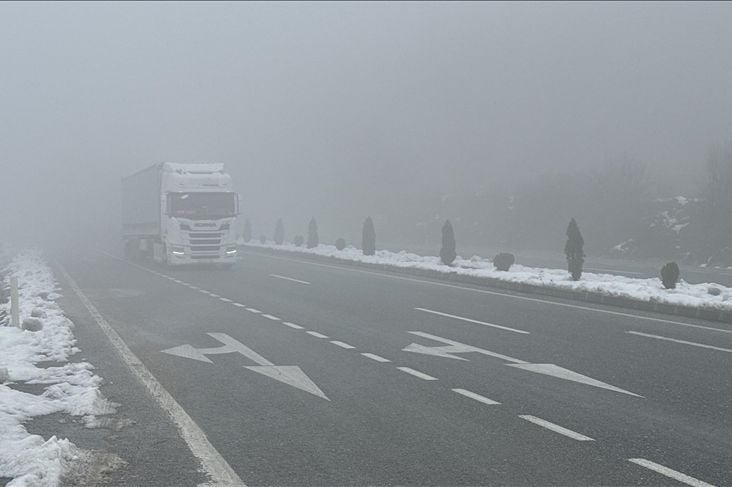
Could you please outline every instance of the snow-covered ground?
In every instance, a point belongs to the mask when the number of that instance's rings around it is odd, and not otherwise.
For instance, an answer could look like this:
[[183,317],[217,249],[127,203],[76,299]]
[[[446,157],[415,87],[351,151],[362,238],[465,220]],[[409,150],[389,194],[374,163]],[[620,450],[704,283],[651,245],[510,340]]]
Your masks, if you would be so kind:
[[[623,297],[645,301],[687,306],[711,308],[719,310],[732,311],[732,288],[712,283],[696,284],[688,284],[682,280],[675,289],[668,290],[663,287],[659,278],[642,279],[610,274],[584,272],[580,281],[572,281],[566,269],[539,268],[514,265],[506,272],[496,270],[491,259],[485,259],[475,256],[469,259],[458,257],[451,267],[441,263],[439,257],[419,255],[402,251],[397,253],[383,250],[377,251],[375,256],[364,256],[359,249],[348,247],[340,251],[331,245],[321,245],[312,249],[297,247],[289,243],[277,245],[272,242],[264,243],[250,241],[244,245],[255,247],[269,248],[293,252],[325,256],[345,260],[384,265],[401,268],[424,269],[443,273],[495,279],[571,290],[596,292],[610,296]],[[716,296],[709,294],[709,288],[717,288],[721,293]]]
[[[41,331],[27,331],[10,326],[0,326],[0,477],[13,478],[8,487],[59,486],[66,468],[84,453],[66,439],[58,438],[50,432],[47,438],[29,433],[23,425],[35,416],[57,413],[64,413],[81,417],[88,427],[94,426],[97,415],[113,413],[116,406],[102,397],[98,389],[103,379],[93,373],[93,366],[85,362],[69,363],[69,358],[80,350],[74,346],[73,324],[54,301],[60,297],[50,268],[44,261],[39,251],[24,251],[13,258],[5,268],[5,281],[14,275],[19,281],[20,321],[35,317],[42,323]],[[38,395],[17,390],[25,384],[38,384],[44,391]],[[43,366],[46,361],[53,362],[53,366]],[[9,303],[0,306],[9,311]]]

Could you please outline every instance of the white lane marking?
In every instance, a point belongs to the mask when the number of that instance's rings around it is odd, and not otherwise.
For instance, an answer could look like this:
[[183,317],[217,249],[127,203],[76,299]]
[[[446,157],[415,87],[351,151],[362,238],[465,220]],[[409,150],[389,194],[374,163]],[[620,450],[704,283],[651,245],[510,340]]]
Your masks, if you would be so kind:
[[629,334],[651,338],[683,344],[725,352],[732,353],[732,349],[728,349],[719,347],[692,342],[683,340],[670,338],[661,336],[632,331],[625,331]]
[[65,277],[72,289],[96,322],[129,369],[147,389],[151,397],[158,403],[161,408],[169,414],[190,450],[201,461],[201,467],[211,479],[210,485],[231,486],[241,486],[245,485],[238,475],[209,441],[204,432],[131,350],[119,335],[103,317],[67,272],[63,266],[59,265],[61,272]]
[[714,487],[713,485],[702,481],[664,466],[642,458],[630,458],[628,461],[656,472],[670,478],[693,487]]
[[[379,277],[406,281],[474,292],[481,294],[500,296],[520,300],[540,303],[613,315],[664,323],[726,333],[732,333],[732,329],[723,329],[675,321],[668,319],[657,318],[640,315],[565,303],[536,298],[480,289],[434,281],[424,280],[347,267],[306,261],[250,252],[242,252],[243,254],[263,256],[274,259],[334,269],[348,272],[361,273]],[[105,252],[101,252],[119,260],[123,260]]]
[[200,291],[200,288],[196,287],[198,286],[190,285],[189,288],[193,290],[197,290]]
[[452,389],[452,391],[487,405],[499,405],[500,403],[468,390],[462,389]]
[[280,321],[282,320],[278,317],[268,314],[262,314],[262,317],[274,321]]
[[533,372],[587,385],[626,394],[631,396],[643,398],[643,396],[634,393],[592,378],[553,364],[505,364],[509,366]]
[[445,346],[436,346],[430,347],[413,343],[404,348],[403,351],[456,359],[461,360],[468,360],[452,354],[474,352],[489,356],[517,364],[527,364],[527,362],[522,360],[493,352],[434,335],[419,331],[411,331],[408,333],[433,340],[448,344]]
[[239,303],[235,302],[231,303],[235,306],[243,308],[246,308],[246,305]]
[[335,340],[332,340],[331,343],[345,349],[352,349],[357,348],[353,346],[344,342]]
[[270,274],[270,277],[276,278],[289,281],[298,283],[306,285],[310,285],[312,283],[305,281],[296,279],[284,276],[272,274]]
[[317,338],[326,339],[330,337],[314,331],[307,331],[306,333]]
[[413,309],[420,311],[432,314],[455,319],[463,321],[482,325],[495,328],[513,332],[523,334],[530,334],[530,332],[526,331],[495,324],[485,322],[469,318],[459,316],[437,311],[418,307]]
[[222,297],[214,293],[209,293],[209,297],[210,296],[214,298],[220,298]]
[[371,353],[361,353],[363,356],[378,362],[385,363],[390,362],[390,360],[375,354]]
[[252,313],[259,314],[263,313],[259,310],[254,308],[247,307],[246,310]]
[[537,417],[529,415],[519,415],[520,418],[550,430],[568,437],[578,441],[594,441],[594,439],[568,429]]
[[230,303],[232,303],[232,300],[228,299],[229,298],[219,297],[219,300],[223,302]]
[[400,370],[406,373],[414,376],[424,380],[428,380],[430,381],[434,380],[438,380],[437,378],[408,367],[397,367],[399,371]]
[[284,325],[294,329],[300,330],[305,328],[301,326],[290,322],[283,322]]

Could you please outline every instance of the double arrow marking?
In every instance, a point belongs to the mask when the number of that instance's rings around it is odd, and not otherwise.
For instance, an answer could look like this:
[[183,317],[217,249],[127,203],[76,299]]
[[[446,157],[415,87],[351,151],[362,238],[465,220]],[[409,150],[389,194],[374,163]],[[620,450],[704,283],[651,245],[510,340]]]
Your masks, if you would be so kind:
[[588,385],[637,397],[644,397],[634,393],[611,385],[553,364],[532,364],[525,361],[483,349],[419,331],[410,331],[411,334],[447,344],[446,345],[430,347],[413,343],[403,349],[404,351],[460,360],[468,360],[454,354],[473,352],[500,359],[510,363],[506,365],[528,371]]
[[208,363],[213,363],[206,355],[212,355],[232,353],[238,353],[248,358],[258,364],[257,366],[245,366],[244,368],[256,372],[327,400],[330,400],[309,377],[297,366],[277,366],[256,352],[235,339],[224,333],[207,333],[213,338],[222,343],[222,346],[213,348],[196,348],[187,344],[161,351],[168,354]]

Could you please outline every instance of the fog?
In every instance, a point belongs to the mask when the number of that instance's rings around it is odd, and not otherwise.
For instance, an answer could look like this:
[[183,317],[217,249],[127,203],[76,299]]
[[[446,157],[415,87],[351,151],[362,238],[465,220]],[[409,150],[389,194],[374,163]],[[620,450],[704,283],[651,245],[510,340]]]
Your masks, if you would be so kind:
[[[551,175],[591,174],[622,163],[645,167],[652,196],[698,195],[703,191],[709,154],[730,141],[732,104],[732,3],[175,3],[0,3],[0,222],[3,238],[69,244],[120,240],[120,178],[158,162],[224,162],[241,196],[242,215],[251,219],[255,233],[271,236],[277,217],[284,220],[288,236],[305,233],[310,216],[316,216],[325,242],[344,235],[350,242],[359,238],[362,219],[373,215],[381,241],[420,243],[429,237],[407,229],[450,218],[455,221],[458,246],[468,225],[481,225],[466,213],[491,213],[490,194],[507,205],[514,189],[547,185]],[[580,202],[547,202],[563,226],[554,225],[560,250],[566,221],[583,211]],[[503,236],[472,232],[473,244],[510,244]]]

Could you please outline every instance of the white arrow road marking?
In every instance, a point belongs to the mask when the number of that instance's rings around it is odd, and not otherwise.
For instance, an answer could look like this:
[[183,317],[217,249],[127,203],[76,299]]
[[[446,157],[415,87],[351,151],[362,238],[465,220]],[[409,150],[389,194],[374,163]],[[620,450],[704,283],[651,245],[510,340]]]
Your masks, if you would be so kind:
[[495,328],[513,332],[521,334],[530,334],[530,332],[526,331],[495,324],[485,322],[469,318],[459,316],[446,313],[423,308],[417,307],[416,306],[415,310],[421,311],[432,314],[455,319],[463,321],[482,325]]
[[247,366],[246,369],[256,372],[317,396],[329,401],[331,401],[308,376],[297,366]]
[[161,352],[169,354],[210,363],[213,363],[205,355],[217,354],[238,353],[248,358],[258,364],[258,366],[246,366],[245,368],[274,379],[327,400],[331,401],[306,374],[297,366],[277,366],[250,348],[225,333],[209,333],[207,334],[225,345],[219,347],[203,349],[198,349],[189,345],[184,345],[164,350]]
[[455,359],[460,360],[468,360],[464,358],[452,355],[452,354],[474,352],[511,362],[519,364],[527,364],[525,361],[472,346],[448,339],[418,331],[411,331],[408,333],[436,341],[448,344],[447,346],[430,347],[413,343],[403,349],[404,351]]
[[475,352],[513,363],[507,365],[529,371],[606,389],[638,397],[644,397],[639,395],[594,379],[553,364],[532,364],[525,361],[441,337],[418,331],[410,331],[409,333],[422,337],[448,344],[444,346],[430,347],[413,343],[403,349],[404,351],[460,360],[468,360],[452,354]]
[[312,283],[305,281],[296,279],[283,276],[280,275],[270,274],[270,277],[276,278],[289,281],[298,283],[306,285],[310,285]]
[[693,487],[714,487],[713,485],[699,480],[677,471],[676,471],[664,466],[642,458],[632,458],[628,460],[631,462],[649,469],[668,477]]
[[581,383],[592,386],[626,394],[637,397],[644,397],[639,395],[611,385],[553,364],[531,364],[526,363],[522,364],[506,364],[510,366],[537,373],[575,382]]
[[732,353],[732,349],[727,349],[688,341],[676,339],[655,335],[632,331],[626,331],[626,333],[650,338],[678,343],[688,345],[720,351]]
[[550,430],[576,440],[579,441],[594,441],[594,439],[568,429],[550,422],[534,416],[526,415],[520,415],[519,417],[525,420]]

